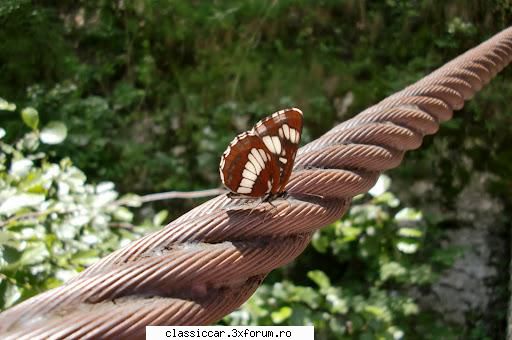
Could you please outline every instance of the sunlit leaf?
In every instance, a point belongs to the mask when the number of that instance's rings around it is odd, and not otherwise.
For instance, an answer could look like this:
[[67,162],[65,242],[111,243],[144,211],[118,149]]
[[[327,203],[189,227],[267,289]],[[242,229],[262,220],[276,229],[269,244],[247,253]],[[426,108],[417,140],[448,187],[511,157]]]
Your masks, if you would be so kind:
[[387,263],[383,264],[380,269],[380,276],[381,280],[385,281],[392,277],[398,277],[406,274],[406,270],[400,263],[392,261]]
[[42,143],[49,144],[58,144],[64,141],[67,136],[67,128],[62,122],[54,121],[47,124],[42,130],[40,134],[40,139]]
[[72,226],[76,228],[83,226],[89,223],[91,219],[91,216],[88,214],[84,212],[84,213],[74,215],[68,219],[67,218],[67,223]]
[[391,181],[389,177],[385,175],[381,175],[375,185],[367,192],[371,195],[375,197],[380,195],[387,191],[389,189]]
[[289,318],[292,314],[293,310],[289,307],[287,306],[283,306],[285,307],[282,307],[277,311],[271,313],[271,317],[272,321],[276,324],[279,324],[283,322]]
[[323,272],[319,270],[314,270],[308,272],[307,276],[319,286],[320,288],[325,289],[331,286],[330,280],[328,276]]
[[118,197],[118,193],[114,191],[106,191],[97,195],[93,203],[93,206],[97,207],[101,207],[107,205],[107,204],[112,202]]
[[419,313],[419,306],[411,300],[408,301],[402,304],[402,308],[405,315],[414,315]]
[[334,294],[334,292],[326,295],[326,300],[330,303],[331,307],[331,312],[336,313],[345,314],[349,311],[347,300],[341,298],[338,294]]
[[402,227],[404,228],[400,228],[398,232],[398,235],[405,237],[412,237],[419,238],[423,236],[423,232],[422,231],[418,229],[410,228]]
[[70,223],[61,223],[63,224],[58,224],[54,225],[53,230],[56,236],[61,240],[71,240],[75,238],[75,236],[77,236],[80,231],[80,229]]
[[36,130],[38,126],[39,122],[39,116],[38,111],[31,107],[26,107],[28,108],[24,108],[21,112],[22,119],[25,124],[33,130]]
[[404,331],[395,327],[391,327],[389,330],[390,334],[391,333],[394,340],[399,340],[403,339],[405,334]]
[[98,260],[98,251],[93,249],[89,249],[89,250],[80,251],[73,255],[72,260],[73,263],[83,265],[85,266],[90,265]]
[[62,282],[66,282],[77,275],[77,272],[73,270],[66,270],[60,269],[55,271],[55,278],[56,278]]
[[10,197],[5,200],[0,206],[0,214],[9,215],[17,211],[22,208],[27,207],[33,207],[38,205],[45,200],[45,196],[37,194],[28,194],[22,193],[24,194],[18,194]]
[[340,228],[344,236],[343,241],[348,242],[352,241],[358,238],[361,233],[364,232],[362,228],[355,227],[348,224],[344,224],[340,226]]
[[2,299],[4,307],[7,308],[11,307],[13,305],[20,299],[21,295],[20,289],[15,285],[14,285],[7,281],[5,281],[1,284],[6,286],[3,290],[3,294]]
[[5,100],[1,98],[0,99],[0,110],[8,111],[12,111],[16,110],[16,105],[12,103],[10,103]]
[[421,212],[417,210],[410,208],[404,208],[397,212],[395,216],[395,220],[400,221],[418,221],[422,219],[423,217]]
[[100,182],[96,187],[96,192],[98,193],[102,193],[113,190],[115,187],[114,183],[112,182]]
[[344,321],[339,318],[334,317],[329,320],[329,325],[330,331],[331,329],[333,333],[340,336],[345,334],[346,332],[346,325]]
[[98,243],[102,240],[95,234],[86,234],[81,237],[81,241],[86,244],[93,245]]
[[400,205],[400,201],[393,193],[389,192],[385,192],[380,195],[376,197],[375,196],[374,202],[377,204],[384,204],[390,207],[397,207]]
[[10,175],[22,177],[26,175],[28,173],[31,168],[33,164],[32,160],[30,160],[25,158],[23,159],[16,160],[11,163],[11,167],[9,171]]
[[401,242],[403,241],[397,243],[397,249],[404,253],[409,254],[415,253],[418,249],[419,244],[415,243]]
[[22,257],[21,255],[20,263],[27,265],[39,263],[45,260],[49,255],[49,253],[47,249],[43,243],[40,243],[40,244],[27,248],[23,253]]
[[289,301],[299,302],[304,303],[313,308],[318,308],[321,302],[322,298],[321,294],[317,290],[310,287],[293,286],[293,295],[289,297]]
[[168,215],[168,213],[166,210],[162,210],[153,217],[153,225],[157,226],[161,226],[166,220]]
[[364,309],[365,311],[374,315],[377,319],[381,319],[385,317],[385,315],[386,311],[381,307],[373,305],[366,305]]
[[133,218],[134,214],[128,209],[125,207],[118,207],[114,212],[114,216],[118,221],[131,222]]

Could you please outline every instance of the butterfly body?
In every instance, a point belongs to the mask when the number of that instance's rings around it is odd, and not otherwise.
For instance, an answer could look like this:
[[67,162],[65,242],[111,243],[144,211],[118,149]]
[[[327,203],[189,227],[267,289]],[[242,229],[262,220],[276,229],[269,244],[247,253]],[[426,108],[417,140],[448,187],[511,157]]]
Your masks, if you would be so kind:
[[303,119],[302,112],[296,107],[279,111],[260,121],[249,131],[239,134],[230,144],[222,156],[219,169],[222,182],[231,192],[231,196],[240,197],[272,199],[281,195],[285,192],[285,187],[290,177],[302,133]]

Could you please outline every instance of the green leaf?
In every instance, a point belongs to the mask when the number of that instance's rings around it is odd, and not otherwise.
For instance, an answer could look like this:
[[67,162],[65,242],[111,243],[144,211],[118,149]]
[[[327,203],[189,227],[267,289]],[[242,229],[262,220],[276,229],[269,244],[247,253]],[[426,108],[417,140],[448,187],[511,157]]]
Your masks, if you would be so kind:
[[400,221],[410,221],[412,222],[421,220],[423,217],[422,212],[411,208],[404,208],[397,212],[395,216],[395,220]]
[[322,253],[326,253],[328,249],[329,243],[329,238],[325,236],[322,235],[321,231],[317,231],[314,235],[312,239],[312,244],[315,249],[319,252]]
[[391,181],[389,177],[385,175],[381,175],[375,185],[367,192],[371,195],[375,197],[381,195],[386,192],[389,188],[391,183]]
[[285,307],[282,307],[277,311],[271,313],[271,317],[272,321],[276,324],[279,324],[283,322],[289,318],[292,314],[293,310],[289,307],[287,306],[283,306]]
[[416,266],[409,271],[409,282],[416,284],[425,284],[430,282],[434,280],[435,276],[432,271],[432,267],[427,264],[422,265]]
[[110,182],[100,182],[102,183],[98,183],[96,187],[96,192],[100,194],[103,193],[110,191],[112,191],[115,187],[114,183]]
[[49,278],[46,283],[46,286],[60,285],[63,282],[65,282],[72,278],[76,276],[77,272],[75,270],[71,270],[57,269],[55,272],[55,277],[53,278]]
[[339,296],[342,292],[334,289],[333,292],[326,295],[326,301],[327,301],[331,304],[330,309],[332,313],[346,314],[347,313],[349,309],[347,301]]
[[84,265],[85,266],[90,265],[96,262],[99,258],[98,251],[94,249],[90,249],[92,250],[86,250],[80,251],[73,255],[72,258],[72,262],[76,264]]
[[9,111],[14,111],[16,109],[16,105],[12,103],[7,102],[7,101],[1,98],[0,99],[0,110]]
[[47,124],[42,130],[40,134],[40,139],[42,143],[49,144],[58,144],[64,141],[67,136],[67,128],[62,122],[54,121]]
[[331,318],[329,321],[329,327],[335,334],[339,335],[343,335],[345,334],[347,329],[346,325],[343,320],[341,320],[337,318]]
[[374,203],[379,204],[384,204],[394,208],[394,207],[398,207],[400,205],[400,201],[393,193],[389,192],[384,192],[384,193],[378,196],[374,199]]
[[383,319],[385,316],[385,310],[382,308],[378,306],[372,305],[368,305],[363,309],[367,312],[374,315],[377,319]]
[[394,326],[393,326],[389,328],[388,329],[387,331],[392,335],[393,339],[404,339],[404,335],[405,335],[404,331]]
[[9,215],[25,207],[34,207],[45,201],[45,196],[36,194],[22,194],[18,194],[10,197],[5,200],[0,206],[0,214],[4,214]]
[[46,247],[43,243],[38,244],[38,245],[27,248],[23,253],[19,262],[25,265],[30,265],[39,263],[46,259],[50,254],[49,253]]
[[[1,257],[0,262],[1,266],[14,263],[18,261],[21,257],[22,256],[22,252],[15,248],[4,244],[0,249],[0,255]],[[5,242],[7,238],[6,235],[2,235],[3,242]]]
[[325,289],[329,288],[331,285],[329,277],[323,272],[319,270],[315,270],[313,271],[309,271],[307,275],[310,279],[316,283],[320,288]]
[[131,222],[134,216],[134,215],[130,210],[125,207],[118,207],[114,212],[114,218],[115,216],[116,220],[126,222]]
[[400,242],[397,243],[397,249],[404,253],[409,254],[415,253],[418,249],[419,246],[418,243],[416,243],[400,241]]
[[317,309],[323,299],[320,293],[318,291],[310,287],[306,287],[296,286],[292,290],[292,295],[286,300],[294,302],[300,302],[309,306],[313,309]]
[[31,107],[26,107],[28,108],[24,108],[21,112],[22,119],[25,124],[32,129],[35,130],[37,129],[39,122],[39,116],[37,110]]
[[423,233],[422,231],[417,229],[411,228],[405,228],[405,227],[399,229],[398,234],[399,236],[408,237],[413,237],[417,238],[422,237]]
[[5,282],[1,285],[5,285],[5,288],[0,290],[3,290],[3,295],[1,300],[3,300],[3,306],[4,308],[8,308],[15,304],[20,298],[21,297],[21,293],[19,289],[16,285],[14,285],[7,281],[3,281]]
[[296,325],[312,325],[313,323],[313,314],[312,309],[306,307],[302,305],[297,305],[293,307],[293,312],[290,318],[289,323],[289,324]]
[[420,310],[419,309],[418,305],[411,300],[409,300],[402,304],[402,306],[401,306],[405,315],[414,315],[418,314]]
[[400,263],[396,262],[389,262],[384,264],[383,264],[380,269],[380,274],[381,280],[385,281],[392,277],[398,277],[402,276],[406,274],[406,270]]
[[362,228],[354,227],[348,224],[345,224],[340,227],[340,229],[344,236],[343,241],[345,242],[349,242],[357,239],[362,232],[363,230]]
[[166,220],[168,215],[168,213],[166,210],[162,210],[153,217],[153,225],[157,226],[161,226]]
[[29,172],[33,165],[33,162],[29,159],[23,158],[25,159],[19,159],[15,161],[12,162],[10,168],[9,173],[14,176],[22,177],[24,176]]

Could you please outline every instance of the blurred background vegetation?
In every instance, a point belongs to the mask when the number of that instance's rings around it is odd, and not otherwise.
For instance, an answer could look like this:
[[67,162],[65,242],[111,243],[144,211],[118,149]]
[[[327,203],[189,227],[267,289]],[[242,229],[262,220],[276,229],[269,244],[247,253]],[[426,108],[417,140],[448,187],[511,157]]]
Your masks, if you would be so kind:
[[[0,2],[0,129],[0,306],[5,309],[37,293],[56,286],[102,256],[199,204],[201,200],[171,201],[143,205],[138,195],[170,190],[187,191],[219,187],[218,159],[235,134],[248,128],[259,119],[283,107],[296,106],[305,112],[305,131],[302,142],[307,143],[335,125],[411,83],[506,27],[512,18],[512,4],[507,0],[384,0],[297,0],[197,1],[161,0],[107,1],[4,0]],[[241,309],[222,321],[234,324],[315,324],[320,338],[492,338],[504,336],[507,293],[506,259],[496,283],[501,295],[487,307],[495,313],[473,314],[463,323],[455,323],[416,302],[464,250],[456,247],[441,247],[445,230],[457,228],[456,200],[478,172],[491,179],[485,189],[505,208],[499,212],[502,223],[509,226],[512,160],[510,125],[512,120],[509,102],[512,97],[511,71],[506,69],[433,137],[426,138],[422,149],[409,154],[401,167],[389,173],[394,185],[384,176],[373,193],[358,198],[347,217],[316,234],[313,244],[294,264],[272,273],[257,294]],[[428,182],[428,191],[411,191],[416,184]],[[504,227],[496,231],[504,240],[509,238]]]

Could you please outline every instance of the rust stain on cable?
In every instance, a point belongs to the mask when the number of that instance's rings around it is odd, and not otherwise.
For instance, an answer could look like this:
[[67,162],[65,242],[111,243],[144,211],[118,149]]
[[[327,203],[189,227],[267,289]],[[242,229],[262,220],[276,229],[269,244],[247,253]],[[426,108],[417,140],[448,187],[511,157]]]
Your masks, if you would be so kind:
[[215,322],[238,307],[250,297],[270,271],[293,260],[305,249],[315,231],[341,217],[348,208],[352,197],[365,192],[373,186],[381,172],[399,165],[406,151],[420,147],[424,136],[437,132],[440,123],[451,118],[454,110],[459,109],[512,60],[512,28],[509,28],[446,64],[422,79],[365,110],[353,118],[336,126],[322,136],[299,150],[294,170],[287,187],[290,197],[267,203],[250,202],[219,196],[190,211],[155,233],[146,236],[107,256],[64,285],[34,297],[0,314],[0,331],[5,338],[30,339],[36,337],[67,338],[99,338],[118,337],[143,338],[145,325],[203,325]]

